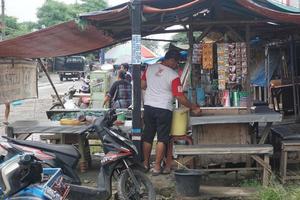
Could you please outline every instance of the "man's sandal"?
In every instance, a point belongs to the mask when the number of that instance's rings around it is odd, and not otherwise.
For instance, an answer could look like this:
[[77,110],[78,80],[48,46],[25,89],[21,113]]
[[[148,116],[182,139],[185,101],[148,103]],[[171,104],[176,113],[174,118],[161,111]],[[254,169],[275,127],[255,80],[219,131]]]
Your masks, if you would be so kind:
[[150,171],[152,175],[153,176],[157,176],[161,174],[161,170],[156,170],[155,168],[151,168]]
[[162,172],[162,174],[165,174],[166,175],[171,173],[171,169],[165,168],[164,168]]

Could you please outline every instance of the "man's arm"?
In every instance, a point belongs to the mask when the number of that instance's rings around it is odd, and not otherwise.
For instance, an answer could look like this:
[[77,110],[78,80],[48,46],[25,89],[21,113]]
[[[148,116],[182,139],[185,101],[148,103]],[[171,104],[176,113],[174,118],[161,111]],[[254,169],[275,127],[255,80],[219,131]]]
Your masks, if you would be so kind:
[[200,114],[201,111],[199,106],[196,104],[191,103],[186,97],[183,92],[179,77],[176,77],[172,82],[172,93],[175,98],[179,101],[179,103],[185,106],[190,109],[195,114]]
[[103,104],[102,108],[103,107],[108,103],[109,103],[110,99],[110,96],[106,95],[104,98]]
[[186,97],[185,95],[180,95],[182,96],[178,96],[174,97],[178,100],[178,102],[181,104],[185,106],[191,110],[194,114],[199,114],[201,113],[200,106],[199,106],[196,104],[191,103]]
[[142,75],[141,80],[141,89],[146,90],[147,86],[146,78],[146,74],[147,70],[145,70]]
[[147,86],[146,80],[141,80],[141,89],[146,90]]

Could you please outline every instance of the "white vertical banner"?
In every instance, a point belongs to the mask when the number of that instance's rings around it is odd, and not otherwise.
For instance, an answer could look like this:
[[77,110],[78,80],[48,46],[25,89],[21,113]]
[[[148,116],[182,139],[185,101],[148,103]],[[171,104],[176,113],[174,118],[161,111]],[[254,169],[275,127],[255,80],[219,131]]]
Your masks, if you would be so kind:
[[131,58],[132,64],[139,64],[137,65],[141,64],[141,35],[133,34],[132,37],[132,60]]

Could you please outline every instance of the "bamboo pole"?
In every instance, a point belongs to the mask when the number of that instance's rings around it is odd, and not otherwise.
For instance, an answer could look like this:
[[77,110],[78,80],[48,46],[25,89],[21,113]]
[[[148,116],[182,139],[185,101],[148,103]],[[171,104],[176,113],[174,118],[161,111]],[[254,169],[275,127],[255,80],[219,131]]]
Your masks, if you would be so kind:
[[38,60],[38,62],[45,73],[55,93],[60,103],[64,109],[65,109],[65,108],[62,101],[61,102],[61,98],[60,98],[56,89],[46,69],[40,58],[36,59]]

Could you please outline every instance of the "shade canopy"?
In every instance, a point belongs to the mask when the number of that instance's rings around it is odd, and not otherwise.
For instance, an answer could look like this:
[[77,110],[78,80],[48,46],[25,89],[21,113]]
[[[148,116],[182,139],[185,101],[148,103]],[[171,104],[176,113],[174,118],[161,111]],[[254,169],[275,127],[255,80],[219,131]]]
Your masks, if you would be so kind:
[[[183,25],[186,29],[191,28],[186,25],[193,25],[193,30],[202,31],[212,31],[224,32],[224,30],[231,30],[237,38],[243,39],[245,34],[245,26],[248,25],[253,29],[252,37],[260,37],[265,39],[276,38],[283,38],[292,33],[298,33],[300,24],[300,14],[273,3],[269,0],[175,0],[142,0],[142,35],[145,36],[152,34],[170,32],[165,28],[175,25]],[[74,20],[12,39],[0,42],[0,57],[38,58],[43,57],[51,57],[71,55],[98,49],[131,39],[131,30],[130,3],[126,3],[101,11],[83,14],[80,17],[81,22],[85,22],[88,25],[80,26]]]
[[[108,60],[112,61],[114,64],[131,63],[131,41],[128,41],[128,42],[115,46],[107,51],[106,53],[105,51],[105,59]],[[141,45],[141,58],[143,62],[146,59],[153,58],[157,57],[157,55],[149,49],[143,45]]]

